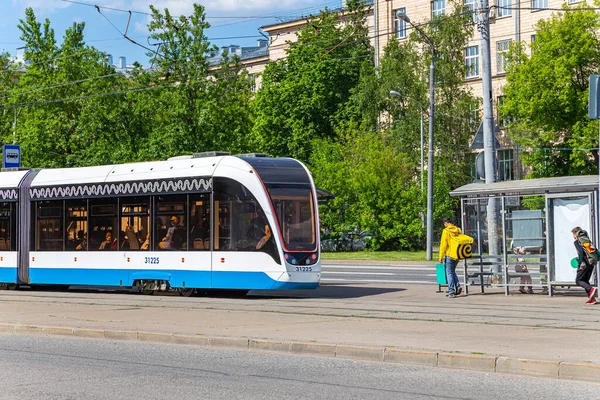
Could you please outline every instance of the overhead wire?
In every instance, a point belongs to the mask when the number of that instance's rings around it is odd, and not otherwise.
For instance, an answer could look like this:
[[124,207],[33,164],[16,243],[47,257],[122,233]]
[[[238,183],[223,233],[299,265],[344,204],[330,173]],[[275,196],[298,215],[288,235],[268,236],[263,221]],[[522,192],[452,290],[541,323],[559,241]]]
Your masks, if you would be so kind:
[[[325,51],[327,56],[333,49],[347,46],[358,42],[372,39],[379,36],[382,36],[392,34],[393,28],[376,35],[365,38],[360,38],[354,41],[344,43],[351,35],[343,39],[340,43],[314,51],[315,54]],[[414,24],[414,26],[406,27],[407,31],[411,29],[416,29],[420,27],[440,22],[449,18],[453,18],[466,15],[471,13],[471,11],[458,14],[454,14],[440,20],[430,21],[418,24]],[[343,58],[337,58],[339,59],[370,58],[373,54],[366,54],[366,55]],[[60,84],[60,86],[66,86],[70,84],[77,84],[79,81],[73,81]],[[303,65],[289,66],[287,68],[299,67],[308,63],[303,63]],[[13,95],[4,97],[3,98],[19,96],[19,93]],[[120,30],[113,25],[113,26],[119,33],[123,34]],[[103,77],[95,77],[90,80],[99,79]],[[332,59],[328,58],[324,61],[331,60],[336,60],[336,58]],[[320,60],[317,62],[311,64],[317,64],[324,60]],[[44,90],[44,88],[39,88],[35,91]],[[178,60],[170,60],[174,62]],[[309,56],[312,53],[308,53]]]

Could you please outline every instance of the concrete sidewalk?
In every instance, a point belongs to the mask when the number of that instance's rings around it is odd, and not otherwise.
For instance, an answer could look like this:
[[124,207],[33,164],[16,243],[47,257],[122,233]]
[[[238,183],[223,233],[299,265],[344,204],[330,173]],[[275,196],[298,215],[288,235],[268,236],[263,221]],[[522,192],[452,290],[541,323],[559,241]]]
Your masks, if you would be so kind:
[[600,328],[600,306],[585,306],[583,294],[575,289],[551,298],[544,295],[504,295],[500,289],[484,295],[461,296],[453,300],[437,293],[434,286],[324,285],[316,291],[298,292],[252,292],[247,298],[150,296],[84,291],[56,292],[0,291],[0,332],[54,334],[219,346],[228,346],[393,362],[401,362],[498,372],[522,373],[565,378],[600,381],[600,350],[596,344],[596,334]]

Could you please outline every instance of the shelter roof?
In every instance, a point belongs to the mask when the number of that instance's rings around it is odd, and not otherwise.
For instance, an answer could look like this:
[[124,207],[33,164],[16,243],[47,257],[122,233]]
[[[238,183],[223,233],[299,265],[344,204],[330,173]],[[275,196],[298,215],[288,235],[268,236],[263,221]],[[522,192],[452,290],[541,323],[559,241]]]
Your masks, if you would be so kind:
[[563,193],[584,191],[597,190],[599,186],[599,175],[586,175],[584,176],[571,176],[505,181],[488,184],[482,183],[473,183],[462,186],[449,193],[451,196],[470,197],[491,197],[505,195],[532,195],[550,193]]

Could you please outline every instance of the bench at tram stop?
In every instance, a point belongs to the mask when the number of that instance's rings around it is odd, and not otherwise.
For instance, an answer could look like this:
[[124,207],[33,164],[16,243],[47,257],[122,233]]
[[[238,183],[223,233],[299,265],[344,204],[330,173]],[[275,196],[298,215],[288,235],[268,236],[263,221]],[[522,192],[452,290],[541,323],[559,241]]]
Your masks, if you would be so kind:
[[[479,286],[481,293],[485,293],[485,287],[490,287],[491,285],[488,279],[496,273],[489,271],[484,271],[485,266],[489,267],[498,264],[498,262],[478,260],[469,262],[468,260],[463,260],[464,269],[463,276],[466,278],[463,280],[465,295],[467,295],[469,291],[469,286]],[[446,271],[444,264],[438,263],[436,266],[436,279],[438,287],[437,293],[442,293],[444,288],[448,287]],[[480,269],[473,271],[469,271],[468,266],[478,266]],[[479,281],[475,284],[475,279]],[[471,285],[468,283],[473,282]],[[488,278],[486,282],[486,277]]]

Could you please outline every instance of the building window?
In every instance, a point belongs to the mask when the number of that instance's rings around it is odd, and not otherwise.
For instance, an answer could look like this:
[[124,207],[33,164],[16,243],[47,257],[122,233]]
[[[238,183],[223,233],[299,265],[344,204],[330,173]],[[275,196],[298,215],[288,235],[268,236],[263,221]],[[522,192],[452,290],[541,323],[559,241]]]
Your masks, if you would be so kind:
[[535,10],[544,9],[548,8],[548,0],[532,0],[532,9]]
[[531,37],[531,41],[532,43],[536,41],[536,34],[532,34]]
[[513,160],[513,149],[508,149],[506,150],[498,150],[499,166],[499,180],[504,181],[513,180],[514,173]]
[[497,74],[502,74],[506,72],[506,56],[508,52],[511,41],[510,39],[496,42],[497,72]]
[[475,24],[476,23],[478,19],[478,12],[477,14],[478,6],[478,0],[464,0],[464,3],[465,7],[469,9],[472,13],[472,20]]
[[505,96],[499,96],[497,99],[497,106],[498,104],[497,111],[497,119],[499,127],[503,129],[507,127],[511,121],[512,120],[508,117],[502,117],[500,114],[500,110],[502,107],[504,103]]
[[576,4],[581,2],[584,0],[568,0],[568,4]]
[[478,46],[472,46],[465,49],[465,63],[467,68],[466,73],[466,78],[473,78],[479,76],[479,57]]
[[436,17],[439,16],[444,15],[445,11],[445,0],[434,0],[431,2],[432,16],[432,17]]
[[497,3],[497,8],[498,6],[497,13],[498,17],[502,17],[511,16],[512,14],[512,0],[498,0]]
[[393,14],[394,22],[394,30],[396,38],[399,39],[406,38],[406,21],[401,18],[402,16],[406,15],[406,8],[401,8],[394,10]]

